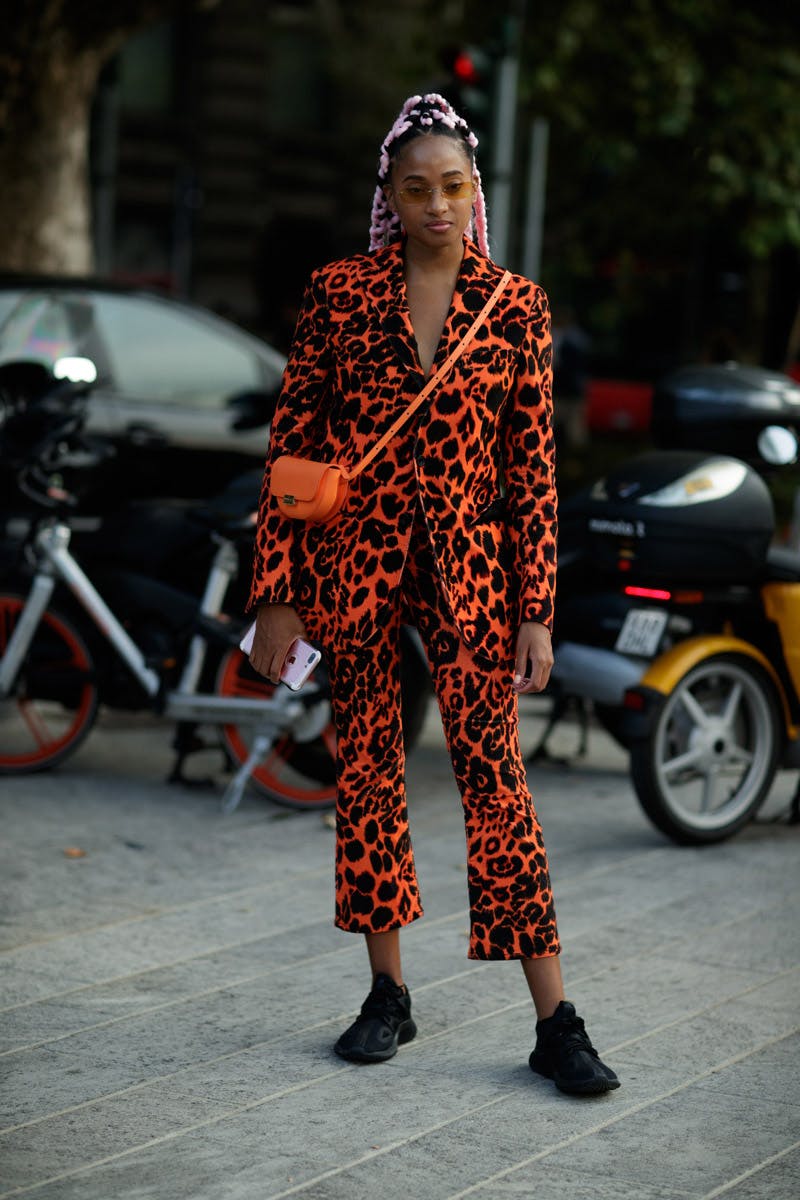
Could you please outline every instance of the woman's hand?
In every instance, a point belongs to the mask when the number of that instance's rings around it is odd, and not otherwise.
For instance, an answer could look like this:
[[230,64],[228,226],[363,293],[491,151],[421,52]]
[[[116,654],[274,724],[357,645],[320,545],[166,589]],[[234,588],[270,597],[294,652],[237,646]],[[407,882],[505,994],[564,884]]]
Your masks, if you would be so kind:
[[299,637],[305,637],[305,627],[293,606],[281,604],[265,604],[257,610],[255,631],[253,645],[249,658],[250,663],[257,672],[276,684],[280,682],[280,675],[286,655],[293,641]]
[[513,687],[520,694],[540,692],[545,688],[548,682],[553,664],[553,657],[550,630],[544,625],[533,622],[526,622],[521,625],[517,638]]

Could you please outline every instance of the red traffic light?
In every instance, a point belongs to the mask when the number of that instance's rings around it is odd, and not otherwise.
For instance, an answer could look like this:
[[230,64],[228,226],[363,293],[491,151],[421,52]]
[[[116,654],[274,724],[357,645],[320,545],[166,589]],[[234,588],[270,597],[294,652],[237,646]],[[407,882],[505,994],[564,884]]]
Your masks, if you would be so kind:
[[456,79],[465,84],[475,84],[479,82],[481,78],[481,73],[473,57],[465,50],[461,50],[456,53],[452,63],[452,72]]

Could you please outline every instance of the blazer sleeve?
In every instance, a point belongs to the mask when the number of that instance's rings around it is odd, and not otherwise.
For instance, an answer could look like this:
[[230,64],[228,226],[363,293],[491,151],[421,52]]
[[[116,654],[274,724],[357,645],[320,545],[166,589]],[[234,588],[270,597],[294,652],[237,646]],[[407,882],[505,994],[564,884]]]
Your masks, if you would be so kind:
[[557,503],[555,476],[555,448],[552,417],[552,345],[550,315],[547,298],[542,288],[533,285],[535,293],[518,363],[518,370],[505,437],[505,474],[508,522],[519,589],[519,623],[530,621],[542,623],[552,630],[556,571]]
[[292,603],[294,594],[293,553],[297,534],[296,521],[283,516],[269,490],[272,465],[279,456],[286,454],[314,457],[314,425],[323,404],[331,368],[328,307],[324,278],[320,272],[314,272],[306,292],[291,347],[271,428],[257,522],[253,573],[248,609],[263,603]]

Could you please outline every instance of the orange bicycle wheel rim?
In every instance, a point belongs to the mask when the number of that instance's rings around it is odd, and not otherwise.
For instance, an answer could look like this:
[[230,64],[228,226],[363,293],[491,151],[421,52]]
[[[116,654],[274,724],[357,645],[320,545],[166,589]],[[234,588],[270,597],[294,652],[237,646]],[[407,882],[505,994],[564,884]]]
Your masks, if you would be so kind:
[[[17,687],[8,697],[2,700],[3,718],[0,724],[0,770],[7,773],[33,771],[52,765],[76,748],[91,728],[97,708],[97,690],[92,678],[93,668],[87,649],[76,632],[54,612],[47,610],[43,616],[22,666]],[[0,595],[0,653],[4,652],[24,606],[22,596]],[[45,695],[47,680],[60,677],[73,680],[73,701],[67,706]],[[8,744],[16,739],[20,740],[17,749]]]
[[[335,782],[322,781],[303,774],[291,761],[302,760],[302,747],[289,736],[279,737],[263,761],[252,772],[253,782],[266,794],[278,803],[295,808],[329,808],[335,804],[337,790]],[[223,695],[268,699],[275,692],[275,685],[257,675],[252,669],[246,656],[238,650],[233,650],[223,659],[218,676],[218,692]],[[249,756],[249,746],[243,729],[235,725],[224,725],[223,736],[231,754],[239,765]],[[336,754],[336,736],[333,724],[329,721],[319,737],[334,763]]]

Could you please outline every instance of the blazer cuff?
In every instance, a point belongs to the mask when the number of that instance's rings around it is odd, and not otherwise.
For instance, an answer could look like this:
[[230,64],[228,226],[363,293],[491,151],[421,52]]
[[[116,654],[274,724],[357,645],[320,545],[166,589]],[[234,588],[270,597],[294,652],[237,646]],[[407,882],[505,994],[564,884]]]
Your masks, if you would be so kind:
[[553,604],[551,600],[530,601],[521,605],[520,616],[520,623],[532,622],[545,625],[552,634],[553,624]]
[[246,608],[246,613],[252,613],[258,608],[268,604],[280,604],[293,605],[294,599],[290,585],[288,581],[274,580],[264,587],[252,590]]

